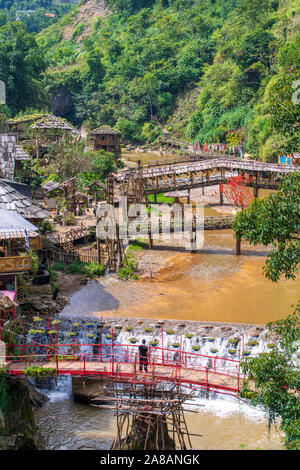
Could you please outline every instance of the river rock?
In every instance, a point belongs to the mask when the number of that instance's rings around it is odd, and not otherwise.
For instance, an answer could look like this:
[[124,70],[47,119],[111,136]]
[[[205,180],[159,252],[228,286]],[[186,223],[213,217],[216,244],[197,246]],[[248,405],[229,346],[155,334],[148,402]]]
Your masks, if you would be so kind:
[[0,391],[1,395],[2,412],[1,425],[5,432],[5,435],[0,435],[0,450],[35,450],[38,448],[36,434],[36,429],[29,391],[24,379],[14,377],[4,374],[1,378],[1,387]]
[[63,296],[59,296],[54,300],[51,296],[47,295],[38,295],[40,296],[33,295],[29,295],[22,304],[22,311],[25,313],[32,313],[34,314],[38,312],[45,314],[48,312],[50,314],[55,314],[60,312],[69,302],[67,298]]

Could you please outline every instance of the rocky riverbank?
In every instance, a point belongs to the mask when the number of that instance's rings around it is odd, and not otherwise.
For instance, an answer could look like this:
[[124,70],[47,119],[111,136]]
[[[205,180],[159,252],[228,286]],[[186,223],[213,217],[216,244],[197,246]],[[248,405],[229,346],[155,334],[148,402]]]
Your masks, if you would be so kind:
[[48,399],[46,396],[36,391],[28,380],[10,376],[7,374],[3,373],[0,377],[0,394],[1,398],[0,403],[0,450],[35,450],[42,447],[42,441],[37,428],[34,417],[34,411],[45,403]]

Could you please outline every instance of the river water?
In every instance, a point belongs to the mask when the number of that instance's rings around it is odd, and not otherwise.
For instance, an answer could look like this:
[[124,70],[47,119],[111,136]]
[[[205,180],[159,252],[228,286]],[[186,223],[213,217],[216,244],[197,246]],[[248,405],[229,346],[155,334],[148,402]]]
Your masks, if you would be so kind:
[[[194,412],[186,411],[185,415],[190,432],[203,435],[199,437],[191,437],[193,449],[221,449],[225,450],[232,449],[280,449],[282,445],[280,432],[274,427],[268,432],[266,415],[261,411],[239,402],[232,397],[228,397],[224,399],[198,399],[194,402],[201,406],[193,406]],[[50,401],[36,412],[36,421],[43,436],[45,449],[68,450],[74,449],[109,450],[116,433],[116,419],[113,412],[109,410],[98,409],[85,405],[73,402],[70,392],[70,384],[65,384],[64,391],[53,391],[49,393]]]
[[[155,253],[165,256],[166,260],[165,266],[153,280],[142,280],[135,282],[125,282],[110,276],[98,282],[94,281],[72,295],[70,303],[60,315],[70,317],[80,317],[84,315],[150,318],[260,324],[286,317],[291,311],[291,305],[296,303],[299,298],[300,286],[300,277],[293,281],[282,280],[275,284],[265,278],[262,272],[267,253],[266,248],[261,246],[251,247],[246,242],[242,244],[243,256],[235,257],[235,243],[231,229],[225,231],[205,232],[205,241],[202,251],[196,254],[192,254],[180,248],[172,252],[164,250],[161,244],[152,251],[155,258]],[[197,403],[204,406],[195,408],[197,413],[185,412],[190,432],[202,434],[202,437],[192,437],[193,449],[281,449],[281,434],[274,428],[268,433],[266,416],[263,412],[244,404],[231,397],[220,397],[216,399],[197,398]],[[44,438],[46,449],[109,449],[116,432],[116,419],[111,411],[101,410],[72,402],[70,381],[66,379],[58,389],[48,392],[50,401],[36,412],[37,423]],[[141,159],[144,163],[159,156],[133,154],[131,160]],[[214,209],[206,209],[207,213],[214,214]]]

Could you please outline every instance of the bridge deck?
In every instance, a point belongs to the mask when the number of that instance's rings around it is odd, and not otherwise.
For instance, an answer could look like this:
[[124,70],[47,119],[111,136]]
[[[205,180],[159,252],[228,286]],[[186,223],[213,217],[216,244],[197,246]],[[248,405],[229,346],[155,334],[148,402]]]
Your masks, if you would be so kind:
[[[142,178],[154,178],[158,176],[166,176],[170,175],[218,169],[231,170],[242,170],[248,172],[266,172],[284,174],[300,171],[299,167],[295,166],[286,166],[278,164],[260,162],[249,160],[240,160],[234,159],[216,158],[216,159],[178,164],[179,163],[169,164],[162,166],[150,168],[141,168],[141,174]],[[117,180],[121,180],[127,177],[130,172],[137,172],[137,170],[130,170],[127,169],[123,170],[119,170],[117,174]]]
[[208,369],[198,370],[190,368],[181,367],[173,364],[171,365],[148,364],[148,372],[139,373],[139,364],[134,363],[79,361],[60,361],[56,362],[46,361],[41,361],[35,364],[15,361],[11,361],[4,364],[8,367],[8,372],[14,375],[24,375],[24,369],[31,365],[37,365],[44,368],[56,369],[57,375],[88,376],[104,376],[108,378],[116,378],[122,381],[134,380],[138,382],[141,380],[152,381],[167,381],[203,387],[207,389],[214,389],[235,394],[240,390],[243,379],[238,373],[230,375],[224,371],[219,371],[212,369]]

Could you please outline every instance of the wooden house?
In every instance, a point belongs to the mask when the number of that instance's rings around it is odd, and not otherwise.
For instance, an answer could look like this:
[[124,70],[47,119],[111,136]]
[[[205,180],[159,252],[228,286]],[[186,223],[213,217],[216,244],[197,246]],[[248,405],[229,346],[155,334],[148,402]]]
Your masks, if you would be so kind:
[[97,180],[89,184],[86,189],[88,193],[88,194],[92,196],[95,202],[102,200],[106,200],[107,194],[107,186],[100,181]]
[[120,155],[120,146],[119,139],[120,133],[108,125],[104,125],[92,131],[90,134],[94,142],[94,150],[102,150],[113,153],[116,155]]

